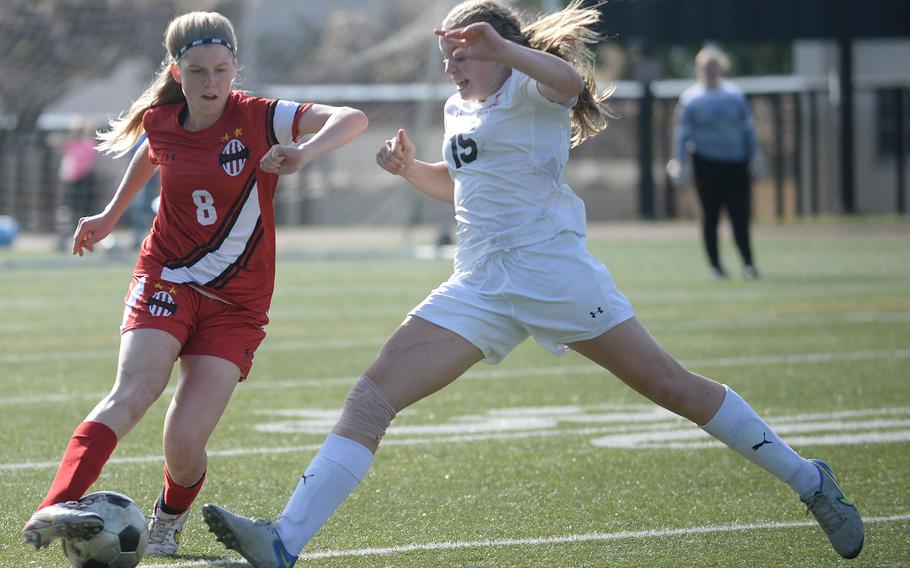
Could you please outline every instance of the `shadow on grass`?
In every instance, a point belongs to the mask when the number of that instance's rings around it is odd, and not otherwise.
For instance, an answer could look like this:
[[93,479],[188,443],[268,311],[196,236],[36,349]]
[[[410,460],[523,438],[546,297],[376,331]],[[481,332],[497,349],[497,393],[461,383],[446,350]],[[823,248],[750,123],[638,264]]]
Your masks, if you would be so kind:
[[[199,562],[193,566],[209,566],[223,568],[249,567],[249,564],[243,560],[205,554],[199,555],[184,555],[182,554],[169,559],[174,561],[176,565],[182,565],[187,562]],[[147,563],[156,564],[162,566],[167,566],[168,562],[159,562],[166,559],[153,557],[146,557],[140,565],[141,567]]]

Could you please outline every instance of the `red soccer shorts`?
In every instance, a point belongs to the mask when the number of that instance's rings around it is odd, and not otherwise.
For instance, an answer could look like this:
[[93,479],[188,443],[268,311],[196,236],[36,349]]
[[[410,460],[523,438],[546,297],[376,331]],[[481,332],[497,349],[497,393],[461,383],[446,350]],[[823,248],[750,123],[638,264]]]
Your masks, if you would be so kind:
[[264,326],[269,322],[266,313],[258,313],[206,296],[187,284],[176,284],[156,279],[144,274],[134,274],[125,300],[126,306],[120,334],[135,329],[158,329],[173,335],[182,345],[181,355],[203,355],[219,357],[234,363],[241,371],[240,381],[244,381],[252,365],[254,354],[265,336]]

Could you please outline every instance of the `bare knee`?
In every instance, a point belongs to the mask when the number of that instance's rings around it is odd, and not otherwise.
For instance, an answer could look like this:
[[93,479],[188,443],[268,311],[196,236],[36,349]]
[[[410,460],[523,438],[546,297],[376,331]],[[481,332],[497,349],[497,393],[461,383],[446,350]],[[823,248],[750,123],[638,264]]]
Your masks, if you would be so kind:
[[164,385],[157,387],[157,381],[150,380],[141,373],[135,373],[121,368],[118,374],[114,387],[96,407],[92,415],[116,416],[115,422],[121,423],[128,428],[136,424],[144,415],[148,409],[161,395]]

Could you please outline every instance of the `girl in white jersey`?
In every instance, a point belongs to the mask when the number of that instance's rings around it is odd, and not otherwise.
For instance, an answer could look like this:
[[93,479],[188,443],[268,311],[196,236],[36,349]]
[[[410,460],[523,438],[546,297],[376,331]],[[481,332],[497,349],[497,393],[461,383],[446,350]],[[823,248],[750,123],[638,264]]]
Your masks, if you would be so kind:
[[730,388],[684,369],[642,327],[625,297],[616,290],[608,269],[586,252],[584,206],[561,179],[570,147],[604,128],[607,112],[602,96],[596,94],[590,73],[592,57],[586,46],[598,39],[588,28],[598,21],[598,12],[573,3],[566,9],[523,28],[514,11],[494,1],[466,1],[451,11],[437,32],[447,74],[459,89],[446,103],[443,161],[428,163],[415,160],[415,148],[401,129],[376,155],[379,165],[430,196],[454,203],[459,238],[454,274],[411,312],[349,394],[341,417],[306,471],[277,522],[252,521],[214,505],[205,505],[203,515],[216,537],[257,567],[289,566],[323,523],[365,476],[383,434],[397,411],[446,386],[480,360],[496,363],[529,335],[553,353],[570,348],[586,356],[653,401],[701,426],[704,430],[792,486],[815,514],[837,551],[848,558],[859,554],[864,530],[858,513],[838,488],[826,464],[801,458]]

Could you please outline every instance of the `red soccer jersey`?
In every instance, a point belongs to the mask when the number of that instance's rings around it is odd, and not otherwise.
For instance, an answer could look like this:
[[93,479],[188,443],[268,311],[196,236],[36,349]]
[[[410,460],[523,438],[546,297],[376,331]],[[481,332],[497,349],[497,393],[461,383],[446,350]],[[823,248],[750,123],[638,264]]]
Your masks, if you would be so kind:
[[147,275],[149,279],[191,284],[223,300],[259,312],[268,311],[274,287],[275,259],[275,221],[273,201],[279,176],[260,171],[259,162],[272,145],[296,140],[299,116],[311,106],[288,101],[257,98],[235,91],[230,94],[221,117],[210,127],[194,133],[181,127],[187,106],[183,102],[155,107],[144,113],[143,126],[148,137],[150,160],[160,167],[161,196],[157,214],[148,237],[143,242],[135,272]]

